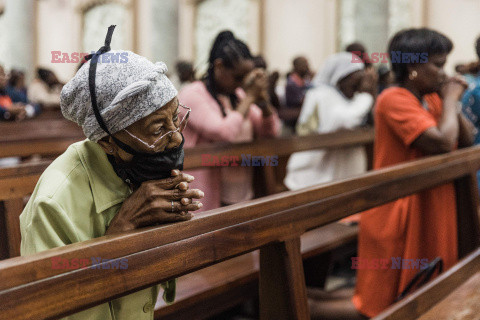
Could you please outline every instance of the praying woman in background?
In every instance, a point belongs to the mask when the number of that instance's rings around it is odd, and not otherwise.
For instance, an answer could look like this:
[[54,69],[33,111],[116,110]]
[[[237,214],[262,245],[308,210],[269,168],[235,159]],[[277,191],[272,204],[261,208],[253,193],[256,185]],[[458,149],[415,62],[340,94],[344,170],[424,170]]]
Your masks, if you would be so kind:
[[[260,137],[274,137],[279,135],[281,125],[275,109],[271,105],[268,98],[268,80],[265,71],[261,69],[254,69],[253,58],[247,45],[237,38],[229,31],[224,31],[217,36],[214,42],[210,53],[208,70],[203,80],[194,82],[183,88],[178,97],[192,109],[192,118],[184,132],[186,139],[186,146],[190,147],[218,142],[249,142]],[[253,198],[253,168],[237,166],[218,169],[212,168],[200,169],[189,172],[196,177],[192,186],[201,189],[205,192],[204,210],[211,209],[248,200]]]
[[[318,134],[334,132],[343,129],[353,129],[365,123],[367,115],[373,105],[376,88],[376,77],[374,71],[364,69],[364,64],[352,62],[352,53],[341,52],[329,57],[312,82],[314,87],[307,92],[296,127],[298,135],[303,136],[316,133]],[[325,150],[314,150],[295,153],[290,157],[287,166],[287,174],[284,181],[285,185],[291,190],[295,190],[309,186],[360,174],[367,170],[367,159],[365,150],[363,146]]]

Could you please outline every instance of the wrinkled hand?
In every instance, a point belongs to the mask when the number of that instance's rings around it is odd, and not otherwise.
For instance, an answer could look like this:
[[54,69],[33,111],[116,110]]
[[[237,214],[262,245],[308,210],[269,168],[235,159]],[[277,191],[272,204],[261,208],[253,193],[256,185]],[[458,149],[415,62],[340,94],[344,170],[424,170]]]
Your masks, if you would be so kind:
[[[172,177],[159,180],[146,181],[125,200],[117,215],[113,218],[107,230],[106,234],[110,234],[117,233],[157,224],[188,220],[192,218],[193,214],[189,212],[200,209],[203,205],[198,201],[192,200],[201,198],[205,195],[200,189],[188,189],[188,183],[193,181],[193,176],[183,173],[178,170],[172,170]],[[172,208],[172,200],[173,202],[173,211]]]
[[468,87],[468,84],[463,76],[456,75],[458,76],[451,77],[447,79],[440,90],[439,95],[444,99],[448,97],[450,97],[456,100],[460,100],[464,92]]
[[265,71],[259,68],[258,68],[251,71],[245,78],[242,86],[246,93],[246,94],[251,96],[256,100],[261,100],[268,96],[268,77]]

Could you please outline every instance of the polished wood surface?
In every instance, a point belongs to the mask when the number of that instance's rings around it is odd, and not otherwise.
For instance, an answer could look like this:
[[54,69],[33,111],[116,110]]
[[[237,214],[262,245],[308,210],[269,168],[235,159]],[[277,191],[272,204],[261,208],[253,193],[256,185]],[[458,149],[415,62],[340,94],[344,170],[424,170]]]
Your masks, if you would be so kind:
[[[181,320],[204,319],[227,310],[232,307],[251,298],[255,298],[259,288],[258,283],[260,266],[258,250],[247,254],[239,256],[183,276],[177,280],[177,295],[174,303],[167,306],[160,295],[158,298],[155,313],[155,319],[164,320]],[[309,231],[301,236],[301,254],[303,260],[320,255],[342,245],[352,243],[356,240],[358,232],[358,226],[348,226],[337,222],[323,227]],[[323,261],[325,265],[329,261]]]
[[[473,276],[480,270],[480,247],[463,259],[457,264],[443,273],[420,289],[408,296],[398,303],[390,307],[384,312],[372,320],[394,320],[417,319],[429,311],[433,307],[444,299],[450,294]],[[461,317],[448,318],[451,319],[465,319]],[[458,313],[463,310],[457,309]]]
[[449,295],[426,313],[418,319],[420,320],[448,320],[453,319],[472,320],[476,320],[480,319],[480,272],[478,272],[462,285],[456,289]]
[[[473,174],[480,168],[480,146],[445,154],[379,170],[348,180],[312,187],[297,191],[290,191],[199,214],[192,220],[162,227],[153,227],[113,236],[107,236],[50,250],[26,257],[18,257],[0,262],[0,307],[3,311],[0,319],[11,319],[30,318],[41,319],[64,316],[169,279],[180,276],[257,249],[279,243],[287,249],[288,241],[308,230],[328,224],[350,215],[429,188]],[[67,259],[100,256],[106,259],[128,259],[129,269],[116,271],[90,268],[77,270],[52,270],[50,258],[60,256]],[[288,267],[284,273],[291,277],[290,283],[299,283],[298,272]],[[305,317],[300,305],[297,309],[296,318]],[[475,204],[474,212],[479,207]]]
[[37,163],[28,163],[10,167],[0,168],[0,201],[12,199],[18,199],[31,194],[40,176],[51,162],[49,161],[42,161]]
[[6,157],[23,156],[30,156],[34,154],[47,155],[58,155],[65,151],[70,144],[85,139],[82,129],[74,123],[65,119],[59,111],[51,112],[45,112],[41,114],[37,118],[26,120],[19,122],[0,122],[0,131],[2,134],[0,137],[0,158]]
[[[479,202],[479,194],[478,183],[476,174],[471,174],[455,180],[456,197],[457,207],[458,248],[458,256],[461,258],[480,246],[480,228],[479,224],[480,220],[480,211],[478,207]],[[478,208],[475,210],[471,209],[473,208]]]
[[260,281],[259,285],[260,305],[260,320],[276,319],[281,320],[309,320],[310,318],[302,260],[300,252],[300,236],[295,236],[285,241],[275,242],[265,246],[260,249]]
[[17,166],[6,168],[0,168],[0,260],[20,255],[20,245],[21,239],[19,223],[19,218],[24,206],[24,200],[33,190],[41,174],[50,163],[49,160],[37,163],[22,164]]

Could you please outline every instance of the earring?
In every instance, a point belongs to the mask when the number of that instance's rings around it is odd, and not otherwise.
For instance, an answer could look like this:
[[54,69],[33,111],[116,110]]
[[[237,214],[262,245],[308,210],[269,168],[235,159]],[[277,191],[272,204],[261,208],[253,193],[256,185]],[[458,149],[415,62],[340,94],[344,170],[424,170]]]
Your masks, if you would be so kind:
[[411,80],[414,80],[418,75],[417,71],[414,70],[409,76],[410,81]]

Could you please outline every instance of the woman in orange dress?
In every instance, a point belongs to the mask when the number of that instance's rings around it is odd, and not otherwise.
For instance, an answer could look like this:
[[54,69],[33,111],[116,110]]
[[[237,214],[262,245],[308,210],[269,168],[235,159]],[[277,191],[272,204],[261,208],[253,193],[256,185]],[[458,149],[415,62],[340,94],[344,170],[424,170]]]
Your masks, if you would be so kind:
[[[446,270],[457,262],[457,223],[455,191],[452,182],[389,203],[361,213],[358,246],[358,261],[374,262],[379,259],[387,260],[388,264],[373,264],[371,270],[360,265],[357,269],[357,281],[353,299],[347,298],[348,291],[325,294],[317,291],[309,290],[312,319],[359,319],[376,316],[391,305],[425,263],[441,256]],[[391,55],[392,69],[396,76],[397,86],[386,89],[380,94],[374,107],[375,123],[374,170],[421,158],[429,155],[449,152],[457,148],[472,145],[474,128],[470,122],[463,117],[457,105],[467,85],[462,78],[447,78],[444,69],[447,57],[453,47],[452,42],[442,34],[428,29],[411,29],[398,32],[390,42],[388,50]],[[404,259],[423,260],[423,264],[412,265],[408,268],[392,264],[392,258],[396,261]],[[412,63],[412,56],[419,56],[417,63]]]
[[[398,86],[387,89],[379,96],[375,108],[375,125],[374,170],[421,158],[433,154],[447,153],[459,147],[473,145],[473,127],[459,112],[457,105],[467,84],[460,78],[447,78],[444,69],[447,57],[453,47],[452,42],[445,36],[435,31],[427,29],[409,29],[397,33],[390,42],[389,49],[392,66]],[[388,267],[373,269],[361,268],[357,270],[357,282],[353,302],[357,310],[362,314],[369,317],[375,316],[392,304],[421,267],[413,265],[408,268],[398,268],[392,265],[392,259],[424,259],[429,262],[440,256],[446,270],[457,262],[457,223],[455,189],[451,182],[367,211],[361,215],[358,245],[358,255],[360,259],[389,259]],[[412,53],[417,54],[420,58],[417,63],[411,63]]]

